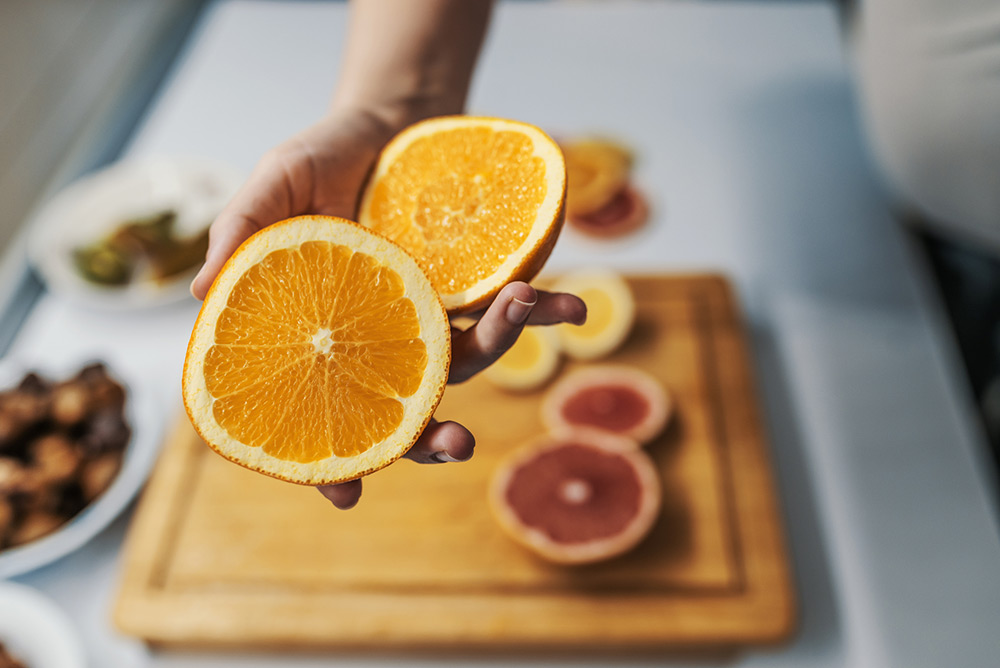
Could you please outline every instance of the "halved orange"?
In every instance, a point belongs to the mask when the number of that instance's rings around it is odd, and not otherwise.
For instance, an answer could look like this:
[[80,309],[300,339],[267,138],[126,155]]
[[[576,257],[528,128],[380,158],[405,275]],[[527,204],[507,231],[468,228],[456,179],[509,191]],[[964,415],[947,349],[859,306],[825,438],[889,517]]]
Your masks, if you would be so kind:
[[224,457],[249,468],[287,481],[313,485],[343,482],[380,469],[405,454],[425,428],[444,390],[450,363],[450,326],[442,303],[416,261],[397,245],[355,223],[334,217],[304,216],[277,223],[253,235],[229,259],[206,296],[188,346],[183,375],[183,398],[190,420],[206,443]]
[[515,280],[532,280],[551,252],[564,220],[566,177],[564,161],[559,147],[537,127],[510,120],[465,116],[449,116],[422,121],[402,131],[383,149],[361,198],[358,221],[401,245],[417,258],[451,314],[471,312],[486,307],[504,285]]

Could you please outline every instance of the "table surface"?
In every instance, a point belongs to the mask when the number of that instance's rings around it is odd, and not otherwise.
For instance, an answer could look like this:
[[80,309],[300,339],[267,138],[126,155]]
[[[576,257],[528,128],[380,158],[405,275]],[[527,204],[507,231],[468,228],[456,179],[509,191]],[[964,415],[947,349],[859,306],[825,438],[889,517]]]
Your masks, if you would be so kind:
[[[598,131],[620,137],[638,149],[637,181],[651,195],[655,222],[633,239],[602,245],[564,234],[548,269],[603,265],[626,271],[721,270],[734,279],[748,315],[797,577],[801,614],[800,634],[786,647],[742,653],[724,664],[783,666],[990,666],[1000,650],[1000,548],[991,498],[994,490],[954,357],[921,266],[891,212],[865,151],[837,16],[828,3],[574,3],[501,3],[471,95],[470,111],[529,120],[559,135]],[[335,80],[347,16],[344,4],[220,0],[210,7],[124,156],[193,154],[226,160],[249,170],[262,152],[321,115]],[[16,579],[52,596],[80,626],[93,666],[340,666],[507,665],[503,656],[259,655],[157,652],[115,632],[108,618],[115,592],[127,513],[84,548],[54,564]],[[14,342],[9,354],[77,359],[88,354],[105,357],[129,376],[144,378],[160,396],[167,416],[179,410],[179,373],[187,336],[198,308],[194,302],[109,319],[46,294],[37,304]],[[622,657],[524,657],[524,665],[623,665]],[[629,661],[664,666],[663,656]]]

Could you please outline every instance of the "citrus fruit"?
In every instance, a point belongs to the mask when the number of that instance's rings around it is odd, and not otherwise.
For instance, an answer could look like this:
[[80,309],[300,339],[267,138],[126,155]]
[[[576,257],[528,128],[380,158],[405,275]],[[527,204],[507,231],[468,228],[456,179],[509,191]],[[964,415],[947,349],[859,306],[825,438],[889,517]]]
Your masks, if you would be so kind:
[[584,214],[575,214],[568,218],[568,222],[577,230],[588,236],[600,239],[608,239],[620,237],[631,233],[644,225],[648,218],[649,210],[644,196],[634,186],[626,185],[606,205],[592,212]]
[[516,453],[502,463],[494,477],[490,494],[491,506],[500,525],[512,538],[546,559],[557,563],[580,564],[604,560],[625,553],[637,545],[651,530],[660,511],[661,493],[657,472],[651,459],[633,443],[623,437],[591,430],[580,430],[559,436],[553,436]]
[[606,205],[626,186],[632,161],[631,153],[622,146],[612,141],[594,138],[578,140],[564,143],[562,147],[565,156],[567,176],[567,215],[572,217],[593,213]]
[[550,138],[534,126],[509,120],[464,116],[448,116],[423,121],[401,131],[382,151],[362,195],[358,215],[360,223],[385,235],[416,257],[451,314],[475,311],[485,307],[505,284],[515,280],[530,280],[539,271],[552,250],[564,219],[565,168],[561,151]]
[[513,346],[494,363],[483,372],[485,377],[498,387],[514,391],[528,391],[538,388],[551,379],[558,369],[560,360],[558,336],[550,327],[534,326],[524,328]]
[[551,432],[558,433],[578,427],[588,427],[610,432],[633,439],[640,444],[646,444],[663,432],[671,414],[671,402],[661,383],[648,373],[635,368],[617,365],[597,365],[577,369],[563,376],[547,393],[542,403],[542,421]]
[[271,225],[250,237],[228,260],[206,296],[188,346],[183,375],[183,401],[193,425],[207,444],[225,457],[248,468],[292,482],[314,485],[347,481],[388,465],[406,452],[424,429],[441,397],[450,364],[450,327],[441,301],[414,259],[398,246],[352,222],[325,216],[302,216]]
[[592,360],[606,356],[621,346],[630,332],[635,320],[635,301],[631,290],[626,281],[616,273],[605,270],[583,270],[564,275],[553,285],[556,291],[574,294],[584,301],[587,307],[587,321],[581,326],[564,324],[556,326],[562,349],[571,357],[582,360]]

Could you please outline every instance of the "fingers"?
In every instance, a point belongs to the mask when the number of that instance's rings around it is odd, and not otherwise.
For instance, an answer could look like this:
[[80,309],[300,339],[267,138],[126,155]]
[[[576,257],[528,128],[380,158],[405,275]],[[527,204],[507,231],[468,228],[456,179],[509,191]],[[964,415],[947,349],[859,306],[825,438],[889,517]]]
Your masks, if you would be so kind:
[[463,462],[472,457],[475,445],[475,440],[472,434],[462,425],[452,422],[439,422],[432,420],[416,443],[404,456],[419,463]]
[[525,325],[550,325],[562,323],[583,324],[586,319],[586,306],[580,298],[570,294],[539,291],[522,282],[514,282],[504,287],[490,306],[475,325],[461,333],[453,329],[453,357],[449,382],[461,383],[491,364],[512,346]]
[[333,505],[342,510],[347,510],[353,508],[358,502],[362,493],[362,482],[360,478],[342,483],[332,485],[318,486],[317,489],[321,494],[333,503]]
[[[465,427],[453,422],[437,422],[433,418],[416,443],[404,456],[419,463],[463,462],[472,457],[475,445],[474,437]],[[340,510],[352,509],[358,502],[362,493],[362,479],[358,479],[333,485],[318,486],[317,490]]]
[[453,338],[452,350],[453,354],[449,382],[458,383],[466,380],[491,364],[513,345],[529,318],[538,301],[538,295],[534,288],[524,282],[513,282],[504,287],[477,323]]
[[307,206],[312,187],[312,172],[308,151],[291,144],[272,151],[262,159],[246,182],[212,224],[205,263],[191,284],[191,294],[203,300],[215,278],[233,252],[251,235],[266,226],[293,215]]
[[587,309],[583,300],[573,294],[537,291],[538,300],[528,319],[527,325],[550,325],[564,323],[570,323],[576,325],[581,325],[586,321]]

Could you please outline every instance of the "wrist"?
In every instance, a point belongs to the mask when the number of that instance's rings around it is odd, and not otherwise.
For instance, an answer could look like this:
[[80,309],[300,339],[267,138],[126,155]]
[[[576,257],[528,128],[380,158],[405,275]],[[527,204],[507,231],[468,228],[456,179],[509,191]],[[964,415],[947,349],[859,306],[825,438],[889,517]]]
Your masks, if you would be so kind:
[[335,97],[331,107],[331,115],[348,114],[367,118],[370,122],[379,126],[381,130],[392,136],[407,126],[430,117],[463,113],[465,96],[431,93],[423,93],[390,99],[376,100],[357,99],[339,95]]

